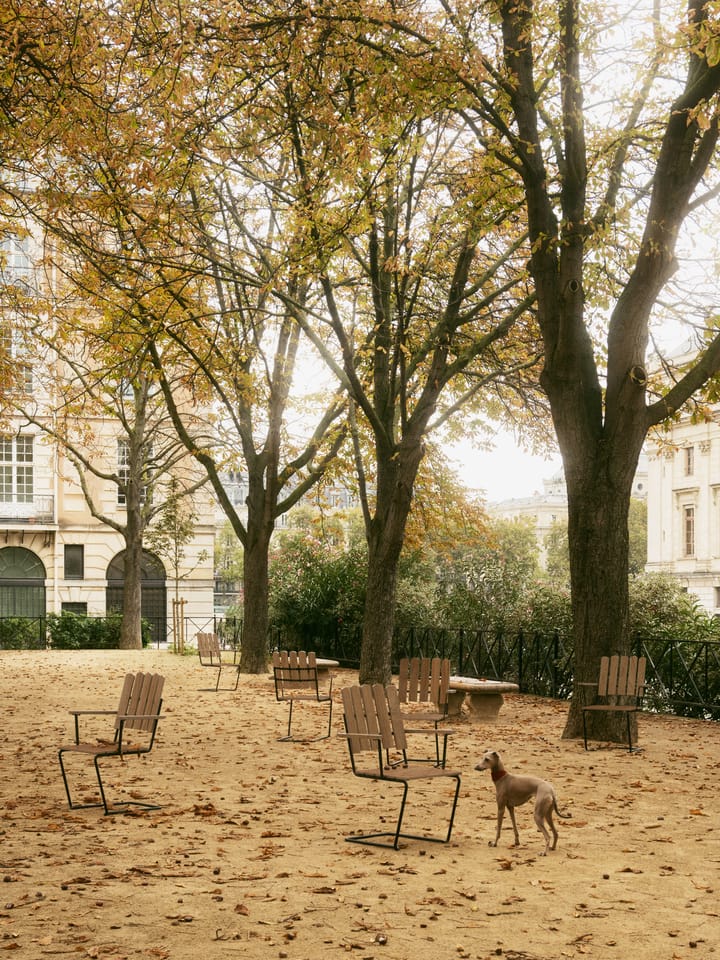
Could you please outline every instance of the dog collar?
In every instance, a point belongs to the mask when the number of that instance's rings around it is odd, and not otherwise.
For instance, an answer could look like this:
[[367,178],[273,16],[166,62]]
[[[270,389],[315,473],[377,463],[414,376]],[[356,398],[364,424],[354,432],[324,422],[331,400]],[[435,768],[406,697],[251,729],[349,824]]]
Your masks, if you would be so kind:
[[493,781],[496,782],[502,779],[507,773],[507,771],[503,769],[504,770],[491,770],[491,776]]

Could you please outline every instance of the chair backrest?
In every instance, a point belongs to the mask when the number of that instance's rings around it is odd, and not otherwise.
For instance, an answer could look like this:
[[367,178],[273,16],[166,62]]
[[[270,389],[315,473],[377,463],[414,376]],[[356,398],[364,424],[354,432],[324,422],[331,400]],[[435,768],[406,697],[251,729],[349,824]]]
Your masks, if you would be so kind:
[[278,700],[284,699],[285,695],[303,689],[312,689],[317,697],[319,692],[318,672],[315,653],[302,651],[273,651],[273,668],[276,696]]
[[219,640],[215,633],[198,632],[196,636],[200,661],[204,665],[216,666],[220,664],[221,660],[221,654]]
[[152,732],[157,724],[162,703],[162,693],[164,685],[164,677],[158,674],[138,673],[136,674],[126,674],[122,690],[115,725],[116,729],[120,727],[122,717],[124,721],[124,726]]
[[399,699],[401,703],[432,703],[442,707],[447,706],[450,677],[450,660],[446,658],[405,658],[400,661],[399,668],[398,687]]
[[346,732],[351,755],[364,751],[378,751],[378,736],[383,751],[394,750],[403,751],[407,749],[407,744],[397,688],[393,685],[364,684],[342,688],[341,692],[344,710]]
[[603,696],[621,696],[638,697],[642,696],[644,688],[646,665],[646,657],[613,655],[609,657],[605,656],[601,658],[598,685],[598,695]]

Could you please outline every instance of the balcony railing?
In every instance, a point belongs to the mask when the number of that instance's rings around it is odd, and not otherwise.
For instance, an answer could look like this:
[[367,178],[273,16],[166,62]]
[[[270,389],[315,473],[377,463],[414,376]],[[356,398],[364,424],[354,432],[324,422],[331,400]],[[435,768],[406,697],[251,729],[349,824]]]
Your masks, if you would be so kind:
[[42,524],[53,523],[55,519],[55,498],[51,495],[38,495],[30,502],[0,502],[0,525],[24,523],[32,524],[37,523]]

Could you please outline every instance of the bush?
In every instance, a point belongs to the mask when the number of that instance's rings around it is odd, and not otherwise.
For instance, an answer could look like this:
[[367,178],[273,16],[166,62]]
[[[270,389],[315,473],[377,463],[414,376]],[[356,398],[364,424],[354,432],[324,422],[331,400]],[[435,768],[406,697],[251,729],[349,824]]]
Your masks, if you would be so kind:
[[34,649],[44,648],[46,644],[42,618],[18,617],[0,618],[0,649],[9,650]]
[[[50,614],[47,618],[49,642],[52,648],[66,650],[89,649],[119,649],[122,618],[121,614],[111,614],[106,617],[89,617],[67,612],[59,614]],[[146,644],[146,630],[143,630],[143,645]]]
[[682,588],[678,580],[670,575],[662,574],[646,574],[630,580],[630,609],[631,629],[634,635],[644,639],[661,640],[703,640],[720,638],[720,623],[701,607],[697,599]]

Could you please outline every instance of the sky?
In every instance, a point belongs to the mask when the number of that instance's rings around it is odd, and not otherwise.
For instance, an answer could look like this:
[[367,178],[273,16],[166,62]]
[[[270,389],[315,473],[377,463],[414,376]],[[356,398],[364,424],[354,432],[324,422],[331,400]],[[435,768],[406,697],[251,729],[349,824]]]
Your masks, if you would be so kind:
[[470,441],[462,441],[445,449],[461,480],[468,488],[484,490],[486,501],[493,502],[514,498],[528,497],[543,490],[543,481],[555,475],[562,467],[561,457],[557,451],[549,449],[547,457],[527,453],[521,448],[513,435],[503,433],[498,435],[493,451],[480,451],[474,449]]

